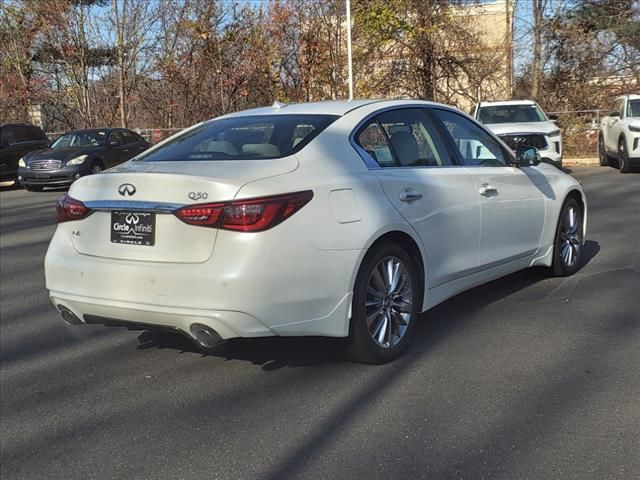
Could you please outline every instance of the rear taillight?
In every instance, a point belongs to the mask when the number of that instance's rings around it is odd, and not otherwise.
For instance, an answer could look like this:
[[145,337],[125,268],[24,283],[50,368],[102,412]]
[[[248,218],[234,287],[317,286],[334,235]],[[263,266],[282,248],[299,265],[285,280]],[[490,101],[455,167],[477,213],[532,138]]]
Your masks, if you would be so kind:
[[88,208],[80,201],[73,198],[67,195],[64,195],[58,199],[56,206],[57,214],[57,221],[60,223],[68,221],[79,220],[88,216],[93,211]]
[[291,216],[311,200],[313,196],[312,190],[294,193],[221,203],[213,203],[190,205],[178,209],[173,213],[186,224],[245,232],[257,232],[266,230],[275,226]]

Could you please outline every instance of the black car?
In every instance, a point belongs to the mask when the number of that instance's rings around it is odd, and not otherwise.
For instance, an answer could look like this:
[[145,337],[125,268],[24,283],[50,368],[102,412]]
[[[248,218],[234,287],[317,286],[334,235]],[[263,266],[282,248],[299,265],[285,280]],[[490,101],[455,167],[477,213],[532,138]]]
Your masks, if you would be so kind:
[[117,128],[115,129],[91,129],[75,131],[66,133],[54,141],[48,149],[30,153],[20,160],[18,179],[25,189],[37,192],[45,187],[63,186],[68,185],[82,176],[98,172],[124,162],[137,155],[148,148],[150,144],[136,133],[126,129]]
[[18,165],[19,159],[32,151],[48,148],[49,144],[49,140],[40,127],[28,124],[20,123],[4,124],[0,125],[0,182],[15,181],[18,176]]

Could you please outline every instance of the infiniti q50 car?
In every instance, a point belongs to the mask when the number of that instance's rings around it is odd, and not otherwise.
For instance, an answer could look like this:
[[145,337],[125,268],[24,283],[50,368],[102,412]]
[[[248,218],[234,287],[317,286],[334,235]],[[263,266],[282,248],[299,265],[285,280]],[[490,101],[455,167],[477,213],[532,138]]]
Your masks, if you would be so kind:
[[557,276],[570,275],[577,270],[585,234],[587,202],[579,182],[552,166],[538,161],[533,147],[524,147],[515,154],[492,133],[458,110],[434,103],[396,100],[309,103],[241,111],[201,123],[168,139],[121,166],[76,181],[57,206],[59,224],[45,257],[46,283],[52,301],[68,324],[94,323],[170,328],[187,335],[206,349],[233,337],[294,336],[346,337],[351,358],[374,364],[392,360],[404,351],[420,313],[466,289],[528,267],[544,266]]

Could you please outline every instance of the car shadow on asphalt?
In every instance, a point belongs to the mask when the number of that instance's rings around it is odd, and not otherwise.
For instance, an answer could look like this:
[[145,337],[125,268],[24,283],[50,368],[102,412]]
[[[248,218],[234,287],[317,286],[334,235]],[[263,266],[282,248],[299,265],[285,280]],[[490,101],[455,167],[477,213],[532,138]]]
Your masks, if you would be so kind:
[[[271,371],[286,367],[319,366],[345,362],[344,350],[347,340],[343,339],[316,337],[269,337],[250,339],[246,338],[229,340],[208,352],[204,352],[191,340],[187,336],[164,330],[144,330],[138,337],[139,349],[172,349],[187,353],[199,354],[203,357],[217,357],[226,360],[237,360],[250,362],[266,371]],[[416,328],[411,350],[423,352],[436,344],[455,328],[458,328],[479,309],[523,290],[535,284],[551,278],[546,268],[537,267],[518,272],[461,293],[422,314]],[[578,274],[600,251],[599,242],[592,240],[587,240],[583,248]],[[553,284],[548,288],[556,288]]]

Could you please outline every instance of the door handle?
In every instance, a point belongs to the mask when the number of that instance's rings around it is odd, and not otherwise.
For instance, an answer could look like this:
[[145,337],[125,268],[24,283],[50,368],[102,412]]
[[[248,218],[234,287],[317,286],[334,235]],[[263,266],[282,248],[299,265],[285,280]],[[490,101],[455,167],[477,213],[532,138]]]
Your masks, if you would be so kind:
[[498,193],[497,189],[489,184],[485,183],[479,189],[479,193],[484,196],[492,196],[497,194]]
[[410,202],[421,199],[423,195],[410,189],[406,189],[401,192],[399,196],[399,199],[404,202]]

